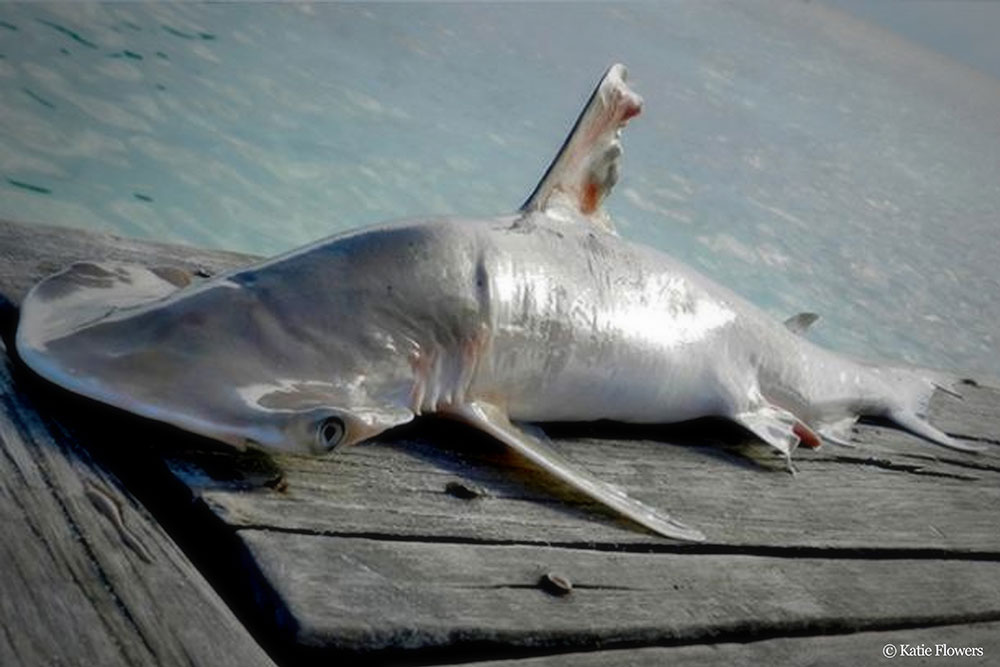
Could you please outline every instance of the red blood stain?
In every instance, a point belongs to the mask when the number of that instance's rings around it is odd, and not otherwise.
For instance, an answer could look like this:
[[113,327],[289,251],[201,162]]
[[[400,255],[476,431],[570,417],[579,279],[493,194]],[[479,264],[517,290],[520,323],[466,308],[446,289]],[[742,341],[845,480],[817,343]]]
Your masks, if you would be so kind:
[[799,437],[802,445],[810,448],[815,449],[821,446],[820,438],[814,432],[801,422],[797,422],[793,428],[793,433]]
[[641,105],[630,101],[626,103],[624,111],[622,120],[626,121],[634,117],[639,115],[641,112]]
[[581,212],[588,215],[596,211],[599,201],[600,190],[597,182],[592,179],[588,179],[584,185],[583,191],[581,196],[580,205]]

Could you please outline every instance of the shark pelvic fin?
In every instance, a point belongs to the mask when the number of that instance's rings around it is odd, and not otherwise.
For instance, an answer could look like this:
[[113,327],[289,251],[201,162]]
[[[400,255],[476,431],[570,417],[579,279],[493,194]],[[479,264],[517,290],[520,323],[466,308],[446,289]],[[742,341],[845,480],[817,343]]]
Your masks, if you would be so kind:
[[640,114],[643,99],[626,85],[627,70],[622,64],[615,64],[608,70],[595,89],[562,147],[534,191],[520,209],[524,212],[565,209],[583,215],[598,227],[613,233],[615,228],[601,206],[618,179],[622,149],[620,139],[621,131],[630,118]]
[[790,465],[792,453],[801,442],[806,442],[812,446],[818,441],[817,436],[796,417],[791,413],[770,403],[765,402],[757,406],[737,414],[731,418],[785,456],[786,462]]
[[785,320],[784,324],[789,331],[803,336],[807,330],[819,319],[819,315],[811,312],[801,312]]
[[545,442],[543,435],[535,435],[512,423],[501,409],[486,403],[476,402],[455,408],[450,414],[489,434],[510,447],[539,467],[582,493],[656,533],[675,539],[700,542],[705,540],[705,536],[699,531],[673,519],[667,515],[632,498],[617,488],[601,480],[567,460]]

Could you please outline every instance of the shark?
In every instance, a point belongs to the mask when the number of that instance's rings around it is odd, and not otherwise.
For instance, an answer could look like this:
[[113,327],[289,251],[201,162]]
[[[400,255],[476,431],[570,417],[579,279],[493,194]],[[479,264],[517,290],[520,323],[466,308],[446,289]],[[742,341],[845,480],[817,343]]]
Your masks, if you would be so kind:
[[805,312],[783,322],[665,253],[621,238],[603,204],[620,176],[623,128],[642,111],[642,98],[628,86],[625,66],[616,63],[603,75],[541,181],[518,211],[493,218],[415,218],[342,233],[279,256],[203,280],[187,280],[161,268],[109,262],[79,262],[35,285],[24,301],[15,341],[20,358],[42,377],[81,395],[238,447],[321,455],[367,440],[428,413],[458,419],[501,441],[559,480],[652,531],[676,540],[705,541],[703,532],[624,493],[558,454],[537,424],[603,420],[661,425],[709,416],[733,420],[789,460],[797,446],[848,442],[851,426],[861,416],[878,416],[944,447],[973,450],[930,424],[925,413],[935,389],[955,390],[941,373],[855,360],[813,344],[802,334],[817,316]]

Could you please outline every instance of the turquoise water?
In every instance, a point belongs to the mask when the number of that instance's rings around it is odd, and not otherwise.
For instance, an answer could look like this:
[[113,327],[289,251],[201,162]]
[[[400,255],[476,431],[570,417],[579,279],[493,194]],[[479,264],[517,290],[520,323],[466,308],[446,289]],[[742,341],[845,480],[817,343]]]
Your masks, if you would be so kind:
[[1000,83],[816,3],[691,3],[653,4],[211,4],[1,4],[0,17],[0,217],[99,229],[126,235],[271,254],[341,230],[393,218],[432,214],[490,215],[510,211],[532,190],[600,74],[613,61],[626,62],[647,108],[626,130],[623,178],[608,205],[624,236],[665,249],[782,317],[807,309],[822,314],[812,337],[844,352],[1000,377],[995,324],[1000,318]]

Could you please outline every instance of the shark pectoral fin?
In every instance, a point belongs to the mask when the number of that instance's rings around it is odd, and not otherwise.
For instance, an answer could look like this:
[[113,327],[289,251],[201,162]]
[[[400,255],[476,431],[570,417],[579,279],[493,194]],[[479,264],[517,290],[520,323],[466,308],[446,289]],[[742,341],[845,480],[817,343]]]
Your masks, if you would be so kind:
[[543,438],[532,434],[510,422],[504,411],[491,404],[476,402],[456,408],[450,414],[482,430],[510,447],[539,467],[591,498],[615,510],[626,517],[664,536],[680,540],[700,542],[706,540],[703,534],[628,496],[622,491],[569,462],[545,442]]
[[815,323],[819,318],[818,314],[810,312],[801,312],[785,320],[784,324],[789,331],[800,335],[804,335],[811,325]]
[[799,434],[803,432],[804,424],[790,412],[769,403],[764,403],[755,408],[737,414],[732,418],[738,423],[783,454],[790,467],[791,455],[802,439]]
[[615,64],[608,70],[595,89],[559,152],[532,194],[521,208],[524,212],[563,207],[584,215],[597,226],[607,231],[614,232],[613,224],[600,206],[617,181],[622,150],[620,139],[621,130],[631,118],[641,113],[642,99],[626,85],[627,70],[622,64]]
[[927,421],[913,412],[902,409],[888,411],[887,417],[902,428],[912,433],[942,446],[955,450],[974,453],[982,452],[986,448],[981,445],[969,444],[960,442],[933,426]]

